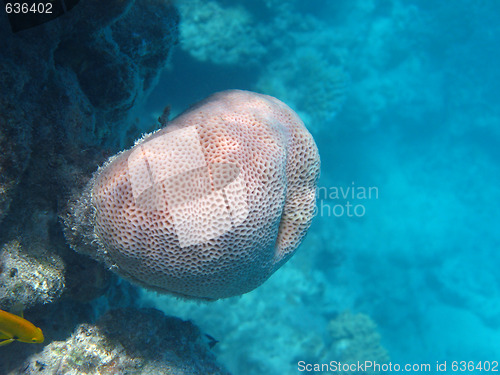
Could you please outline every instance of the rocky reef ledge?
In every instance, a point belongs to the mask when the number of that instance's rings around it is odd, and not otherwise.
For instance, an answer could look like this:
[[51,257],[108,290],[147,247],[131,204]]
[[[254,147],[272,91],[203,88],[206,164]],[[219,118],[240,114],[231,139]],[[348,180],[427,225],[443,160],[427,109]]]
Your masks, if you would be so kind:
[[55,341],[46,346],[42,352],[34,354],[17,368],[9,373],[10,375],[19,374],[137,374],[143,375],[150,374],[161,375],[230,374],[216,360],[210,348],[214,341],[210,337],[205,335],[191,322],[167,316],[155,309],[127,309],[108,310],[94,325],[85,323],[78,325],[72,335],[66,341]]

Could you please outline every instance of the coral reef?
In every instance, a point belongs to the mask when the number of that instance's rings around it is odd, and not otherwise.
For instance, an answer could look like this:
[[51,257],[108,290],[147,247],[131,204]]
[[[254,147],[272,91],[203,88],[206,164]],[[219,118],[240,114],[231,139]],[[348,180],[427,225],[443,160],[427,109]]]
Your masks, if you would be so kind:
[[[119,127],[123,129],[123,122],[132,106],[148,94],[168,59],[169,53],[177,39],[177,13],[169,2],[152,2],[147,6],[130,1],[111,1],[104,10],[98,1],[86,1],[64,16],[50,22],[14,35],[10,31],[5,16],[0,21],[0,31],[2,35],[2,53],[0,57],[0,84],[3,89],[0,93],[0,145],[3,151],[0,161],[0,219],[4,216],[15,193],[21,174],[28,168],[34,168],[36,173],[27,173],[24,178],[37,177],[45,179],[43,186],[51,187],[53,180],[65,182],[54,192],[36,192],[33,196],[44,195],[44,201],[57,199],[54,195],[71,189],[79,181],[72,178],[77,170],[91,168],[95,162],[105,159],[96,148],[97,144],[114,149],[121,142],[121,137],[109,136]],[[32,183],[36,186],[38,181],[25,181],[24,185]],[[161,18],[162,22],[150,22]],[[89,155],[81,155],[86,150]],[[33,153],[37,157],[29,159]],[[88,158],[92,152],[96,155]]]
[[255,21],[250,13],[242,6],[230,6],[224,7],[216,1],[191,0],[179,2],[178,6],[182,17],[182,22],[180,26],[180,34],[181,48],[188,52],[198,60],[211,62],[217,64],[235,64],[244,65],[257,62],[266,51],[262,43],[259,28],[254,27]]
[[[0,243],[4,244],[4,266],[28,272],[40,269],[45,257],[48,265],[59,254],[64,261],[68,260],[74,264],[83,263],[66,254],[71,252],[65,242],[58,219],[58,211],[64,207],[70,192],[84,184],[94,166],[106,159],[107,153],[118,150],[122,141],[131,134],[134,139],[139,132],[127,118],[132,107],[143,99],[154,86],[177,40],[178,13],[169,1],[141,3],[132,0],[107,2],[105,8],[100,1],[90,0],[81,3],[63,16],[39,26],[12,34],[5,16],[0,19],[0,33],[2,37],[2,50],[0,56],[0,145],[2,152],[0,159],[0,219],[2,223]],[[57,266],[46,266],[46,296],[42,293],[36,277],[19,272],[18,279],[10,277],[9,271],[0,273],[6,293],[15,285],[25,285],[11,299],[21,299],[23,303],[45,302],[58,296],[64,283],[62,277],[63,262],[59,258]],[[100,271],[86,273],[69,271],[73,285],[97,281]],[[9,251],[18,247],[13,243],[19,243],[20,257]],[[125,132],[123,136],[116,136],[118,127]],[[90,297],[103,289],[99,285]],[[56,283],[54,267],[60,278]],[[26,294],[30,289],[34,291],[30,298]],[[19,266],[11,262],[22,262]],[[33,281],[31,288],[26,284]],[[79,274],[79,281],[73,282]]]
[[[337,114],[342,109],[345,99],[349,80],[349,76],[341,65],[332,60],[332,56],[326,56],[323,52],[311,47],[303,47],[296,50],[294,54],[286,55],[266,67],[255,85],[255,90],[280,98],[285,101],[299,113],[308,127],[314,133],[320,132]],[[290,90],[293,86],[301,89]]]
[[[451,6],[447,3],[363,0],[310,2],[265,0],[243,0],[238,2],[253,19],[259,35],[266,35],[265,52],[251,56],[259,61],[251,66],[246,87],[277,95],[298,111],[311,131],[320,133],[318,145],[328,165],[323,174],[323,186],[336,186],[354,181],[381,187],[381,201],[367,203],[367,215],[359,221],[342,218],[323,218],[324,226],[313,230],[311,234],[334,235],[322,246],[306,245],[308,257],[291,259],[305,264],[315,258],[315,271],[289,279],[290,262],[280,271],[279,279],[285,278],[296,293],[275,309],[276,290],[293,289],[279,285],[265,294],[275,277],[256,291],[231,304],[204,312],[214,321],[218,313],[232,310],[218,326],[227,327],[229,319],[234,328],[223,335],[232,340],[221,357],[238,373],[281,373],[290,359],[274,348],[287,348],[286,352],[296,354],[298,344],[312,348],[319,339],[292,333],[289,324],[280,324],[287,316],[290,301],[310,303],[323,292],[326,296],[311,314],[311,322],[307,322],[307,314],[300,315],[309,333],[320,316],[331,317],[332,310],[346,307],[365,312],[376,319],[393,358],[401,359],[445,357],[450,355],[480,358],[498,356],[498,349],[487,344],[498,340],[498,273],[494,271],[498,256],[498,211],[492,202],[498,202],[498,129],[499,107],[495,101],[499,78],[495,57],[500,23],[497,3],[460,0]],[[318,115],[304,107],[297,98],[322,80],[304,79],[298,74],[291,81],[287,73],[307,50],[320,67],[316,72],[326,71],[328,65],[347,73],[351,81],[342,107],[334,122],[329,118],[311,120]],[[221,75],[210,77],[210,83],[224,81],[226,71],[238,69],[251,60],[237,59],[232,67],[220,66]],[[341,248],[345,258],[342,268],[335,268],[329,263],[335,248]],[[218,40],[200,32],[198,41],[217,51]],[[212,9],[235,7],[235,1],[219,0]],[[318,294],[296,292],[297,285],[307,285]],[[233,349],[251,341],[238,356]],[[203,317],[196,306],[191,309],[200,322]],[[222,13],[210,17],[224,24]],[[316,109],[332,104],[318,100]],[[213,65],[199,63],[202,72]],[[449,339],[444,338],[443,327],[449,328]],[[464,151],[463,155],[450,157],[458,149]],[[248,36],[259,39],[256,32]],[[245,327],[236,327],[243,320]],[[310,358],[318,358],[313,351]]]
[[0,305],[3,309],[7,309],[12,306],[20,304],[24,307],[28,308],[38,304],[44,304],[52,302],[60,296],[64,288],[64,274],[63,276],[64,264],[59,256],[46,251],[34,255],[34,251],[28,252],[16,241],[11,241],[3,246],[0,250]]
[[[327,278],[312,265],[304,267],[312,254],[300,251],[282,269],[278,277],[272,277],[256,291],[237,298],[220,300],[209,304],[201,304],[196,301],[179,302],[177,298],[166,295],[158,296],[154,293],[142,290],[143,301],[148,305],[157,306],[163,310],[185,319],[192,320],[221,341],[213,348],[218,360],[226,366],[232,374],[268,374],[293,373],[297,372],[297,362],[302,361],[326,363],[335,360],[345,363],[357,358],[362,361],[373,360],[385,364],[388,360],[387,352],[381,344],[380,326],[365,314],[338,312],[338,306],[346,301],[346,296],[339,295],[342,289],[331,286],[332,280]],[[305,244],[313,245],[312,236],[308,235]],[[337,269],[337,275],[345,272],[342,267]]]
[[73,205],[66,221],[67,238],[75,249],[103,261],[119,274],[146,287],[187,297],[213,300],[246,293],[261,284],[293,255],[310,226],[315,205],[315,189],[319,174],[319,156],[313,139],[293,110],[275,98],[245,91],[233,90],[215,94],[190,109],[167,125],[164,129],[145,137],[132,148],[112,158],[96,174],[78,201]]
[[[350,81],[345,62],[346,48],[345,42],[330,24],[312,16],[309,9],[293,2],[281,2],[272,0],[231,2],[222,0],[216,1],[197,1],[179,2],[179,8],[182,15],[182,22],[180,26],[181,48],[197,60],[223,66],[237,67],[242,73],[243,77],[247,74],[251,80],[246,84],[253,90],[277,97],[296,109],[310,130],[314,133],[326,128],[343,107]],[[249,69],[247,73],[242,69]]]
[[10,375],[19,374],[114,374],[167,375],[230,374],[218,364],[210,350],[209,341],[194,324],[172,317],[165,317],[159,310],[145,309],[138,310],[129,308],[108,311],[96,324],[80,324],[68,340],[51,342],[42,352],[33,355],[15,370],[9,372]]
[[[146,97],[167,61],[170,49],[176,41],[176,13],[167,2],[150,2],[147,7],[137,2],[131,2],[123,14],[104,28],[100,27],[88,34],[80,33],[72,38],[64,38],[54,52],[55,63],[63,73],[68,69],[74,74],[83,94],[97,111],[97,119],[101,116],[107,121],[114,123],[122,118],[140,97]],[[88,8],[88,12],[97,10]],[[86,9],[80,11],[85,14]]]
[[343,363],[353,363],[362,362],[369,360],[381,364],[386,363],[390,360],[387,351],[381,346],[380,339],[380,335],[377,330],[377,327],[371,318],[364,314],[353,314],[347,311],[340,314],[334,319],[330,321],[328,328],[330,334],[333,342],[329,352],[339,361]]
[[[46,332],[47,343],[54,339],[53,331],[62,339],[76,322],[90,321],[94,315],[88,302],[104,294],[112,286],[114,294],[119,294],[120,287],[110,282],[112,274],[96,262],[72,251],[65,242],[58,214],[63,210],[72,191],[84,185],[97,164],[122,147],[121,143],[137,137],[141,133],[128,118],[131,109],[143,100],[154,86],[177,41],[178,12],[169,1],[138,2],[131,0],[113,0],[106,2],[87,0],[81,2],[65,15],[42,25],[13,34],[5,17],[0,17],[1,50],[0,55],[0,213],[0,308],[9,310],[12,306],[22,304],[27,310],[26,315]],[[19,361],[37,349],[32,346],[12,343],[1,354]],[[61,304],[69,307],[64,311],[71,311],[71,323],[62,327]],[[3,356],[0,365],[0,374],[13,367]]]
[[[276,374],[296,372],[296,360],[324,361],[357,357],[358,348],[376,353],[377,336],[366,319],[354,314],[338,314],[339,309],[361,310],[376,320],[393,361],[430,360],[448,357],[476,359],[498,357],[500,314],[500,279],[497,272],[498,258],[499,136],[497,44],[500,28],[498,3],[466,0],[438,3],[430,1],[374,0],[300,2],[296,0],[196,0],[176,2],[182,15],[180,50],[153,105],[171,105],[173,114],[209,92],[238,86],[277,96],[295,109],[317,140],[324,162],[323,187],[354,182],[380,186],[380,202],[367,202],[367,215],[359,219],[317,217],[299,253],[255,292],[207,305],[154,294],[148,302],[184,319],[191,318],[221,341],[213,350],[229,369],[238,374]],[[145,291],[129,285],[91,259],[68,249],[56,214],[71,193],[84,185],[96,166],[131,143],[144,129],[135,129],[127,117],[154,86],[158,72],[167,61],[176,38],[177,15],[167,1],[85,0],[64,16],[39,27],[12,35],[4,17],[0,17],[0,151],[0,251],[9,264],[23,260],[26,270],[37,267],[56,253],[64,260],[65,293],[54,303],[41,305],[46,298],[58,299],[58,293],[40,294],[25,316],[43,329],[48,342],[67,339],[78,323],[91,322],[105,310],[136,303]],[[14,343],[1,350],[0,374],[25,362],[27,353],[44,347]],[[10,267],[2,263],[0,273],[1,304],[12,305]],[[34,281],[28,290],[42,287]],[[64,280],[52,278],[54,285]]]
[[30,127],[26,126],[29,116],[24,109],[19,103],[22,103],[22,93],[28,78],[27,74],[17,64],[4,58],[0,55],[0,84],[2,88],[0,91],[0,107],[1,111],[0,122],[0,148],[2,152],[0,156],[0,223],[8,211],[16,187],[20,180],[20,176],[27,166],[31,150],[29,146],[31,139]]

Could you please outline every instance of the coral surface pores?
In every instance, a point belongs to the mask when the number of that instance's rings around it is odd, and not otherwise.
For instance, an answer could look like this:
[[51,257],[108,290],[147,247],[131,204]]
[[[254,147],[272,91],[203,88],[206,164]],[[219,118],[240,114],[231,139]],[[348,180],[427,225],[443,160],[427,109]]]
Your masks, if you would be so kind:
[[319,174],[319,155],[313,139],[298,116],[287,105],[272,97],[245,91],[232,90],[215,94],[189,109],[160,130],[141,139],[134,147],[111,158],[94,176],[81,196],[72,203],[66,223],[66,235],[73,248],[104,262],[113,270],[122,276],[151,289],[190,298],[213,300],[243,294],[256,288],[292,256],[309,228],[315,210],[315,190]]

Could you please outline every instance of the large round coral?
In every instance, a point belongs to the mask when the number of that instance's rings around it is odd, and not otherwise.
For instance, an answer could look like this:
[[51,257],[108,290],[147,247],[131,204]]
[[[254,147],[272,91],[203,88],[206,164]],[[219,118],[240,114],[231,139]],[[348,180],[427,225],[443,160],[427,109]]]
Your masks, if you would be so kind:
[[214,94],[179,116],[164,128],[140,140],[134,147],[115,156],[99,169],[81,197],[72,207],[67,222],[67,237],[74,248],[103,261],[120,275],[149,288],[186,297],[212,300],[242,294],[255,289],[291,257],[308,230],[315,211],[315,190],[319,174],[319,155],[312,137],[296,114],[286,105],[273,97],[245,91],[233,90]]

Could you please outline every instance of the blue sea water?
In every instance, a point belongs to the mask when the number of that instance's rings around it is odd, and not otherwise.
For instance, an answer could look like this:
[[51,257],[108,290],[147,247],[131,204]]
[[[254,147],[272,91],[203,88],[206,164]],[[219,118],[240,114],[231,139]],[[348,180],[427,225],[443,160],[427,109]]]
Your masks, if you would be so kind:
[[144,108],[143,116],[156,116],[167,101],[176,113],[214,91],[232,88],[249,89],[276,96],[298,111],[316,140],[322,158],[317,217],[298,253],[263,285],[245,296],[208,304],[191,303],[143,292],[143,304],[156,306],[171,314],[191,319],[220,341],[215,348],[218,358],[235,374],[299,374],[298,362],[323,363],[339,359],[339,351],[332,342],[330,323],[343,312],[362,313],[372,318],[393,364],[426,364],[447,363],[447,371],[451,371],[452,361],[498,361],[500,357],[500,210],[500,103],[497,96],[500,83],[500,2],[459,0],[451,2],[387,0],[293,1],[221,1],[180,3],[182,17],[180,46]]

